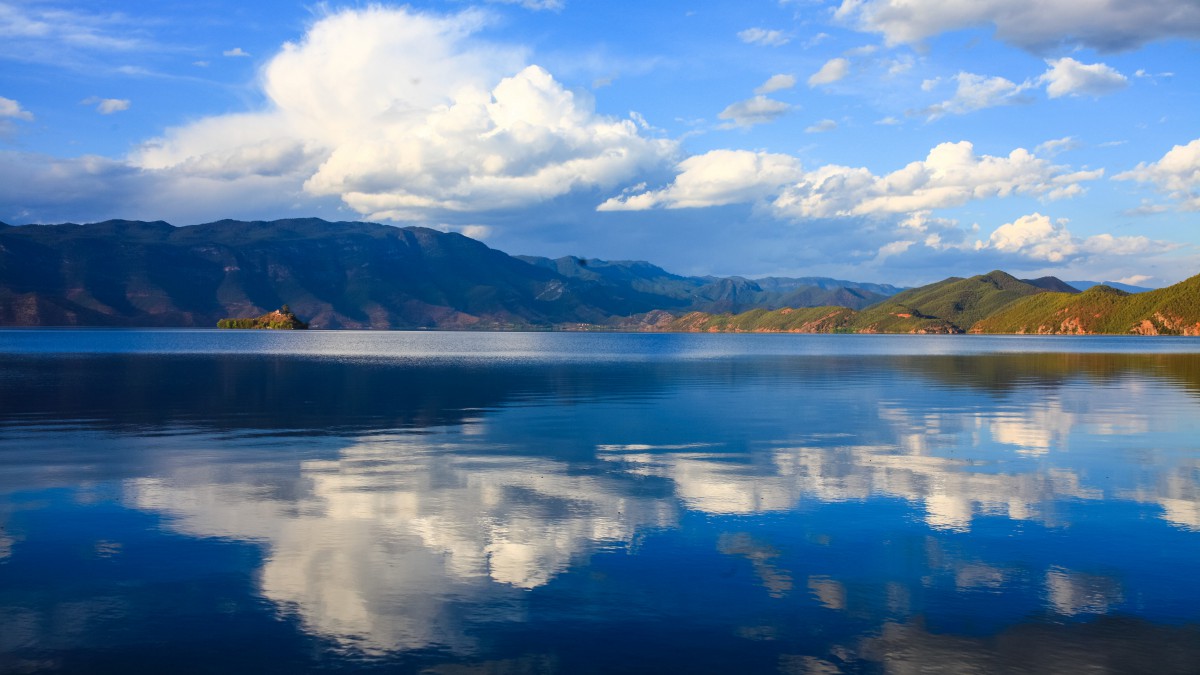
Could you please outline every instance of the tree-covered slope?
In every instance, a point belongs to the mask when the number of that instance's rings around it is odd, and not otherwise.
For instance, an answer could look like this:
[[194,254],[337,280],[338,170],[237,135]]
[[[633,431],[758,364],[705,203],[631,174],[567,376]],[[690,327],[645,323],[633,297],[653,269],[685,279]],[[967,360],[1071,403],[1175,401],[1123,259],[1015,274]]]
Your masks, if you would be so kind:
[[971,332],[988,333],[1086,334],[1086,333],[1163,335],[1200,335],[1200,274],[1166,288],[1135,294],[1104,286],[1095,286],[1079,294],[1047,293],[1019,301],[976,324]]
[[785,332],[926,333],[964,333],[980,319],[1028,296],[1059,295],[1046,290],[1065,286],[1053,276],[1024,282],[1000,270],[966,279],[954,277],[929,285],[905,291],[860,311],[853,311],[844,307],[785,308],[771,311],[760,309],[739,313],[709,313],[697,312],[669,321],[660,315],[647,317],[636,327],[641,329],[695,332]]
[[854,310],[844,307],[824,306],[826,307],[786,308],[775,310],[758,309],[738,314],[713,314],[694,312],[683,316],[671,322],[656,326],[656,329],[679,332],[785,332],[808,333],[830,333],[844,330],[856,314]]
[[[865,309],[856,316],[850,327],[857,332],[908,333],[913,332],[965,332],[981,319],[1022,298],[1047,292],[1043,287],[1020,280],[1004,272],[997,270],[989,273],[965,279],[953,277],[936,283],[902,292],[882,302]],[[1037,280],[1045,284],[1047,279]]]

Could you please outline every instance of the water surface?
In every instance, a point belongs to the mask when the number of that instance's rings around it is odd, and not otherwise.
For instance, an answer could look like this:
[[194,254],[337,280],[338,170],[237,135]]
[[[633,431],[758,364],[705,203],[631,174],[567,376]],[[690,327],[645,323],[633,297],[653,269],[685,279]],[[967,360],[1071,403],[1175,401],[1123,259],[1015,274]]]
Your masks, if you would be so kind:
[[646,672],[1195,672],[1200,655],[1200,345],[1195,339],[932,336],[682,335],[0,330],[0,672],[74,671],[269,672],[376,670],[443,673]]

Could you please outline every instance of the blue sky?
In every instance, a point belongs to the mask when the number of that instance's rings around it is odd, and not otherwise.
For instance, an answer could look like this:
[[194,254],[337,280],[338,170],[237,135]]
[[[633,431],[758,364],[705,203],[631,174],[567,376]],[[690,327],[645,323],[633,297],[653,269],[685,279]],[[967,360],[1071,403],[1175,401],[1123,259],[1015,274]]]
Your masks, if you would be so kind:
[[0,0],[0,221],[17,224],[132,218],[191,224],[227,218],[309,217],[421,225],[462,232],[511,253],[646,259],[681,273],[815,275],[909,284],[1002,268],[1017,274],[1161,285],[1200,273],[1200,6],[1193,0],[801,0],[690,3],[558,0],[384,4],[60,2]]

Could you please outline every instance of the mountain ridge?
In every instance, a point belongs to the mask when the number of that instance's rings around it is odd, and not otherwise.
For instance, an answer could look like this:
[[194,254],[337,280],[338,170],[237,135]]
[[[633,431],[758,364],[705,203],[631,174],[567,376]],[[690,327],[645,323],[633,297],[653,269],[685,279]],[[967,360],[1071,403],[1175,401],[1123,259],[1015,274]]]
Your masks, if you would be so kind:
[[[566,324],[603,325],[611,319],[655,310],[740,309],[781,302],[786,293],[769,294],[752,281],[737,277],[687,278],[642,261],[591,262],[592,267],[609,267],[610,275],[567,274],[499,251],[466,236],[419,227],[399,227],[352,221],[331,222],[311,217],[270,221],[223,220],[177,228],[163,221],[108,220],[99,223],[7,226],[0,231],[0,325],[212,327],[220,318],[253,318],[287,303],[315,328],[542,329]],[[849,302],[861,307],[875,300],[868,292],[809,289],[809,299],[795,283],[788,302]]]
[[912,333],[962,333],[967,332],[1200,334],[1200,275],[1170,287],[1132,295],[1105,285],[1081,292],[1054,276],[1022,280],[1000,270],[967,278],[953,277],[911,289],[818,277],[701,277],[678,275],[646,261],[565,257],[512,256],[464,235],[419,227],[396,227],[372,223],[301,218],[270,221],[223,220],[178,228],[163,221],[110,220],[95,224],[0,226],[0,326],[215,326],[219,319],[254,319],[286,304],[314,328],[596,330]]

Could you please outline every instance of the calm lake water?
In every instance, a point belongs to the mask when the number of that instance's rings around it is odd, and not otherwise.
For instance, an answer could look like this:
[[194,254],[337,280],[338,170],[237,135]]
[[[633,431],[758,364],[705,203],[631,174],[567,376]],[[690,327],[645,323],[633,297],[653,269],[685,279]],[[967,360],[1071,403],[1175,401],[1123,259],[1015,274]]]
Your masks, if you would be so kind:
[[458,673],[1200,672],[1200,340],[1192,338],[565,334],[0,330],[0,672],[249,672],[364,671]]

